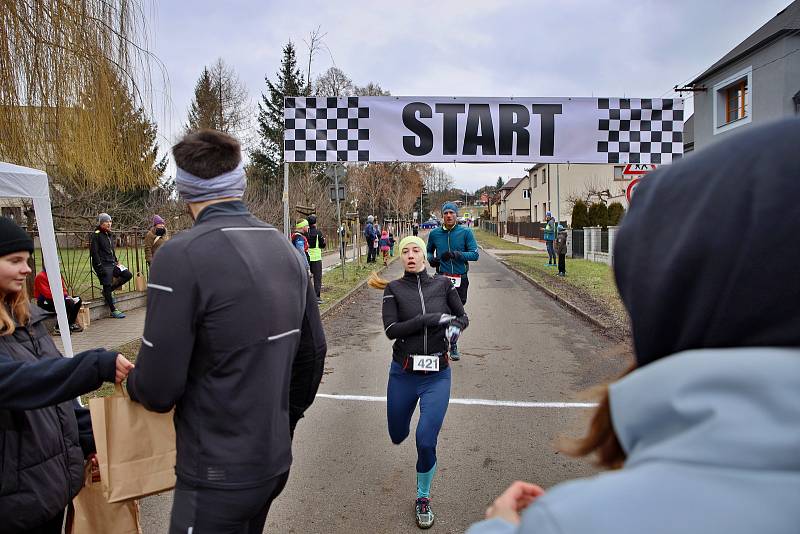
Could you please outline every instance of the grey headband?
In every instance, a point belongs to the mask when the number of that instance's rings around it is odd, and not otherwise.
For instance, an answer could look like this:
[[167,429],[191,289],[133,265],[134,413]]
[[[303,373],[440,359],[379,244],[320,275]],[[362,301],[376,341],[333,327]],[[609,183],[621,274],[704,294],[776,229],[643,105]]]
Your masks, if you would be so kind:
[[235,169],[212,178],[205,179],[193,175],[177,166],[175,179],[177,190],[183,200],[192,203],[231,197],[239,198],[243,196],[246,184],[246,178],[243,161]]

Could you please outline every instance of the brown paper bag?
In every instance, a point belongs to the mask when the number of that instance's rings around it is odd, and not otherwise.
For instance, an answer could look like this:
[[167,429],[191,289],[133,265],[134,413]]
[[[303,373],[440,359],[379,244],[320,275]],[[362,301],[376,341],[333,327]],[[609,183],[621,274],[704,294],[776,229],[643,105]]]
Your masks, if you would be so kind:
[[141,405],[130,400],[121,385],[117,384],[113,396],[90,399],[89,404],[100,469],[103,490],[108,502],[113,503],[138,498],[172,489],[176,479],[174,471],[176,452],[173,412],[162,414],[148,411]]
[[135,288],[137,292],[145,292],[147,289],[147,284],[144,277],[141,273],[136,273],[135,282]]
[[139,522],[139,509],[137,500],[114,503],[107,503],[100,480],[93,482],[91,464],[87,464],[85,472],[85,485],[73,500],[73,507],[69,512],[67,518],[66,534],[142,534]]
[[84,330],[88,328],[90,324],[90,310],[87,305],[83,305],[79,311],[77,320],[80,325]]

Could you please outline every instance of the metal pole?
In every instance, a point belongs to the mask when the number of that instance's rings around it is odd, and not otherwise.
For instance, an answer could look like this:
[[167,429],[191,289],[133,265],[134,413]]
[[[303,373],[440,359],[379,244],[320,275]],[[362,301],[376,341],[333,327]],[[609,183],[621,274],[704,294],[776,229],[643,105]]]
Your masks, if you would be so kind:
[[557,226],[560,222],[560,176],[559,172],[560,164],[557,164],[557,183],[556,181],[557,189],[557,201],[556,214],[557,222],[556,229],[557,231]]
[[288,238],[289,236],[290,229],[289,212],[289,183],[288,185],[289,171],[288,162],[284,161],[284,177],[283,200],[284,235]]
[[[340,198],[339,191],[339,166],[338,163],[334,169],[335,190],[336,198],[337,220],[338,224],[337,228],[341,228]],[[340,251],[340,259],[342,277],[342,281],[345,282],[345,267],[344,256]],[[340,250],[342,250],[340,246]]]

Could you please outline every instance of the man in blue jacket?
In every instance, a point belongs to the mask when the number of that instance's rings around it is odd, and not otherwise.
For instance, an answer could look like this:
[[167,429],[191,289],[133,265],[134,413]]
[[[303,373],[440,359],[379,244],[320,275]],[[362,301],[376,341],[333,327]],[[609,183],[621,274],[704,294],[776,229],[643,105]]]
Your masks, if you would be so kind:
[[[463,304],[467,303],[469,261],[477,261],[479,256],[477,243],[471,230],[457,224],[458,208],[454,202],[445,202],[442,206],[443,225],[432,230],[429,235],[427,245],[427,255],[430,265],[437,269],[437,273],[442,274],[450,278],[459,295]],[[461,358],[456,345],[454,342],[451,346],[450,358],[456,361]]]

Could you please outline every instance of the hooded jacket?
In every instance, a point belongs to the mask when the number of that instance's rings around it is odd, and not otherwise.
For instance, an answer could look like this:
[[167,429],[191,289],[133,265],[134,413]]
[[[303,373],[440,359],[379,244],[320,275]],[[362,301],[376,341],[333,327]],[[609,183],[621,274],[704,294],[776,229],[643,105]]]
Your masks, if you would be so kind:
[[174,407],[177,447],[176,474],[181,481],[195,486],[222,489],[241,489],[261,486],[288,470],[292,461],[290,432],[314,399],[323,373],[326,345],[315,294],[302,258],[279,231],[250,214],[240,200],[209,205],[199,214],[193,227],[175,236],[162,247],[153,262],[148,286],[146,322],[136,368],[129,374],[127,385],[131,398],[156,412],[167,412]]
[[[442,314],[454,315],[458,318],[453,322],[463,330],[468,326],[469,320],[456,290],[448,278],[441,276],[431,276],[425,271],[418,273],[404,273],[403,277],[390,282],[384,290],[382,310],[383,323],[387,337],[394,340],[393,349],[393,359],[405,368],[409,367],[408,356],[415,354],[428,354],[445,353],[448,347],[445,337],[446,326],[436,323]],[[440,358],[440,370],[448,365],[447,357],[443,354]]]
[[475,261],[479,259],[478,247],[472,231],[456,223],[452,228],[448,229],[443,226],[435,228],[429,233],[427,245],[427,257],[429,262],[435,258],[441,258],[445,252],[458,252],[461,256],[460,260],[456,258],[446,261],[442,260],[438,268],[438,272],[451,274],[466,275],[469,269],[468,261]]
[[90,248],[90,257],[92,266],[102,285],[111,285],[113,276],[113,268],[118,262],[115,252],[115,238],[113,233],[104,231],[98,226],[93,233],[91,237]]
[[[609,394],[613,427],[627,458],[623,470],[558,485],[528,507],[519,528],[497,518],[474,525],[468,533],[579,534],[753,533],[796,534],[800,526],[800,295],[800,247],[795,236],[800,224],[800,160],[797,156],[800,119],[791,119],[745,130],[643,178],[620,229],[614,252],[614,270],[621,297],[630,315],[638,370],[611,386]],[[714,228],[714,238],[698,243],[696,228]]]
[[800,522],[800,349],[741,348],[692,351],[668,357],[634,372],[610,387],[612,421],[619,440],[628,456],[624,469],[590,478],[563,483],[548,491],[525,510],[519,527],[497,517],[472,526],[466,534],[751,534],[761,532],[772,534],[797,534]]
[[159,248],[171,238],[165,228],[165,235],[160,236],[155,233],[156,228],[151,228],[147,233],[144,238],[145,259],[147,263],[151,263],[153,257]]
[[18,326],[13,334],[0,337],[0,533],[27,532],[51,519],[66,507],[82,486],[84,474],[84,456],[95,451],[89,413],[74,400],[77,396],[96,389],[104,380],[114,382],[116,354],[100,349],[85,352],[67,360],[59,353],[43,322],[48,314],[32,306],[30,325]]

